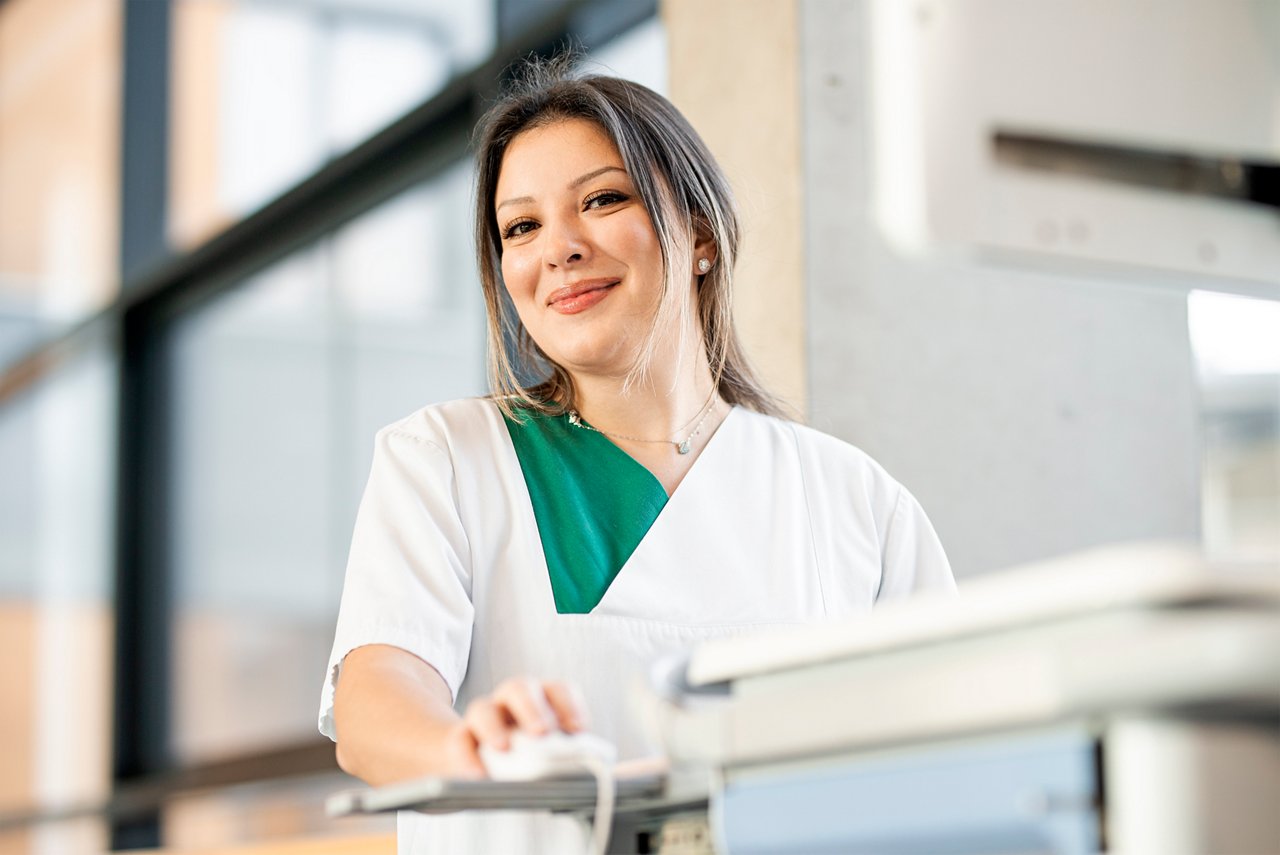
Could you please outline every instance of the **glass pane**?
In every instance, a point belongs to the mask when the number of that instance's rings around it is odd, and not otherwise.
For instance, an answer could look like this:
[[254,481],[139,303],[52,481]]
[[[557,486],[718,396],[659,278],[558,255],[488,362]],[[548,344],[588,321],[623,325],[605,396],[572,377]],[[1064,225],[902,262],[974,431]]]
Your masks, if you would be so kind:
[[603,73],[625,78],[639,83],[663,95],[668,95],[666,34],[660,18],[655,17],[632,28],[589,54],[589,66]]
[[290,701],[306,686],[307,652],[317,641],[309,636],[304,615],[329,596],[323,571],[333,546],[326,537],[332,401],[328,380],[329,349],[323,258],[311,249],[253,278],[239,291],[177,328],[174,354],[174,426],[176,607],[174,622],[175,733],[182,761],[300,738],[302,732]]
[[1280,559],[1280,302],[1207,292],[1192,292],[1187,306],[1201,389],[1204,444],[1202,516],[1205,548],[1210,555],[1227,559]]
[[179,762],[196,762],[316,738],[315,710],[333,628],[356,507],[372,456],[375,429],[433,401],[480,393],[484,388],[484,309],[468,250],[467,222],[455,213],[469,206],[469,170],[462,164],[436,179],[411,190],[345,226],[332,237],[252,277],[215,305],[189,318],[174,330],[175,570],[174,739]]
[[450,79],[488,57],[493,45],[493,7],[488,0],[460,3],[449,0],[290,0],[268,4],[246,0],[176,0],[173,13],[171,199],[169,233],[177,246],[190,247],[265,202],[438,92]]
[[[102,350],[91,350],[63,366],[51,378],[0,405],[0,607],[0,717],[0,811],[37,809],[43,811],[105,800],[109,790],[113,615],[111,597],[116,367],[112,356]],[[96,824],[69,823],[38,826],[22,832],[34,852],[93,851],[100,829]]]
[[118,191],[121,13],[123,3],[75,0],[53,3],[40,0],[7,0],[0,7],[0,368],[43,339],[60,331],[111,300],[118,286]]
[[81,819],[44,823],[33,827],[0,831],[0,855],[63,855],[70,852],[79,855],[108,852],[108,831],[105,823],[100,819],[85,818]]

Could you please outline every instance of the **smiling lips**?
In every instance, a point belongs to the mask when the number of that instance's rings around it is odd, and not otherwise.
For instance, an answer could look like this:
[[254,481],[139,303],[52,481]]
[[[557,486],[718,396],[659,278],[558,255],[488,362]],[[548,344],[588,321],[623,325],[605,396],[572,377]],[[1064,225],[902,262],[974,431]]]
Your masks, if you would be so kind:
[[597,304],[607,296],[613,287],[620,283],[620,279],[601,279],[581,280],[553,292],[547,300],[547,305],[556,312],[563,314],[577,314]]

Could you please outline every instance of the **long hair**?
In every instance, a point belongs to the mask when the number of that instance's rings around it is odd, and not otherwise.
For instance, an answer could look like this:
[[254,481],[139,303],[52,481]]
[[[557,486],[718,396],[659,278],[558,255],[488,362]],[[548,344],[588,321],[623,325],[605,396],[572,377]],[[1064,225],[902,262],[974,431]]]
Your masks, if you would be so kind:
[[[495,209],[496,185],[506,149],[520,133],[566,119],[584,119],[597,125],[614,143],[654,228],[662,253],[663,283],[657,311],[623,387],[646,380],[652,356],[671,330],[679,330],[680,353],[686,353],[690,328],[687,290],[694,234],[710,235],[717,248],[717,259],[710,271],[697,277],[696,321],[717,391],[727,402],[772,415],[782,415],[782,406],[759,382],[741,347],[733,321],[731,291],[741,229],[732,193],[724,174],[695,130],[668,100],[642,85],[613,77],[575,72],[569,55],[550,60],[528,62],[515,82],[483,116],[474,134],[477,163],[474,228],[477,262],[488,314],[489,371],[492,396],[505,413],[514,417],[522,409],[557,415],[575,406],[574,384],[569,372],[548,357],[521,323],[500,276],[502,245]],[[534,376],[532,383],[521,380],[517,367]]]

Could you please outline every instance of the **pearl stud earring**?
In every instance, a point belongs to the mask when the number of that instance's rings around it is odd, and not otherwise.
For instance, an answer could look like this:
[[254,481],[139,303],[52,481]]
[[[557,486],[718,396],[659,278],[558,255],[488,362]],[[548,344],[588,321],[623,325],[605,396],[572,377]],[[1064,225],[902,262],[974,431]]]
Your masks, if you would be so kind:
[[711,263],[707,258],[702,258],[697,261],[697,266],[699,273],[705,274],[711,269]]

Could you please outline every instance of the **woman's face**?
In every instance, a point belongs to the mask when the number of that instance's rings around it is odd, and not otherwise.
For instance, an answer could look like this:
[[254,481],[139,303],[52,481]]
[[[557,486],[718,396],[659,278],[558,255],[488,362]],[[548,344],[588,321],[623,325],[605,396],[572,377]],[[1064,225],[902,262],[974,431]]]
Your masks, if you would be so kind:
[[664,270],[658,237],[615,145],[597,125],[584,119],[568,119],[522,132],[508,146],[500,167],[495,196],[496,220],[502,243],[501,273],[515,307],[531,337],[551,359],[574,374],[621,377],[632,367],[638,349],[647,335],[660,300]]

